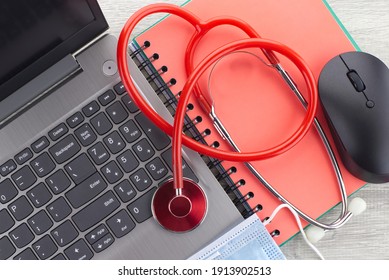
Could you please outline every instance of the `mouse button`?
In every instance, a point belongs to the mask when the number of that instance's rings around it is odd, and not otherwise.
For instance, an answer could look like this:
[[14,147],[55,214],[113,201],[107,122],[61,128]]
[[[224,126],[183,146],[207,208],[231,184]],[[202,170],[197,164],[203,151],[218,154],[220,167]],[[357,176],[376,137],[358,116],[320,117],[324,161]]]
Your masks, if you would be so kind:
[[363,92],[366,88],[366,87],[364,83],[361,78],[355,70],[352,70],[348,72],[347,75],[350,81],[354,87],[357,92]]

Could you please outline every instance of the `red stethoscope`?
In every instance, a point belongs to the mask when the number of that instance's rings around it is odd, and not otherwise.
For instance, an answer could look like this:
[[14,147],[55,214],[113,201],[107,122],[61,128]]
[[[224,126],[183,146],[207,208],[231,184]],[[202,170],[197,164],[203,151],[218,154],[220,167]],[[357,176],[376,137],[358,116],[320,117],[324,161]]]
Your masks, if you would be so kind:
[[[230,17],[219,17],[204,21],[185,9],[174,5],[166,4],[153,4],[139,10],[130,17],[120,34],[117,52],[118,69],[123,83],[131,97],[145,115],[167,134],[172,137],[172,145],[173,179],[167,181],[158,188],[154,195],[152,203],[153,215],[160,225],[169,230],[176,232],[185,232],[193,229],[201,223],[207,213],[207,200],[204,192],[198,184],[183,177],[182,164],[182,145],[210,157],[223,160],[244,162],[253,174],[275,195],[282,201],[295,209],[305,220],[322,228],[331,229],[339,227],[347,221],[351,215],[347,210],[347,197],[342,179],[339,171],[343,208],[340,217],[334,222],[330,224],[323,224],[311,218],[296,207],[275,190],[248,162],[261,160],[277,156],[287,151],[299,142],[307,133],[313,123],[318,127],[318,122],[315,117],[318,100],[316,82],[312,72],[302,58],[290,48],[277,42],[263,39],[251,26],[239,19]],[[285,140],[276,146],[265,150],[250,152],[241,152],[229,136],[227,131],[217,117],[214,111],[212,96],[208,92],[203,92],[197,84],[200,77],[208,68],[227,55],[246,48],[260,48],[271,65],[275,68],[298,96],[306,109],[306,115],[297,130]],[[129,38],[135,27],[143,18],[156,13],[169,13],[182,18],[191,23],[195,31],[187,47],[185,57],[185,66],[188,78],[181,93],[177,107],[173,126],[159,116],[138,91],[130,76],[130,72],[128,68],[128,52]],[[215,126],[225,139],[229,141],[235,152],[225,151],[204,145],[183,134],[182,129],[187,106],[192,93],[194,94],[203,109],[211,118]],[[251,38],[237,41],[224,45],[210,54],[194,68],[193,59],[196,47],[202,38],[212,29],[221,25],[229,25],[237,27],[246,33]],[[303,77],[307,87],[309,96],[309,104],[298,91],[292,80],[280,64],[275,52],[283,55],[296,65]],[[335,160],[336,165],[335,172],[339,169]]]

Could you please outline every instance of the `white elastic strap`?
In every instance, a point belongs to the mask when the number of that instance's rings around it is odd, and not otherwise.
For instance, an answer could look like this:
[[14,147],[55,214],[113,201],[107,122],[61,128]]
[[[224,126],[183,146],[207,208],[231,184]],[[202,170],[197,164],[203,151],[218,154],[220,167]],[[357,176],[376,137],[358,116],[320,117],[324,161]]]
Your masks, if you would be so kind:
[[318,255],[321,260],[325,260],[321,253],[320,252],[308,239],[306,235],[302,226],[301,221],[296,211],[290,206],[286,204],[281,204],[276,208],[268,219],[263,222],[264,226],[266,226],[271,222],[281,209],[286,208],[292,213],[295,219],[301,233],[305,241],[312,250]]

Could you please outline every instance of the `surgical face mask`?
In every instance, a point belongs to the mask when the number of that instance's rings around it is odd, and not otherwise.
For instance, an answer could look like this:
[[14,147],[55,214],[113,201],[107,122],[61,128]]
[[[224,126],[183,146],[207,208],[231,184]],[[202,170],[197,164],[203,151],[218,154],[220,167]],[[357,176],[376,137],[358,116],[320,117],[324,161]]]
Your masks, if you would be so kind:
[[204,248],[189,258],[189,259],[200,260],[279,260],[284,260],[285,257],[278,246],[274,241],[257,215],[253,215],[226,233]]

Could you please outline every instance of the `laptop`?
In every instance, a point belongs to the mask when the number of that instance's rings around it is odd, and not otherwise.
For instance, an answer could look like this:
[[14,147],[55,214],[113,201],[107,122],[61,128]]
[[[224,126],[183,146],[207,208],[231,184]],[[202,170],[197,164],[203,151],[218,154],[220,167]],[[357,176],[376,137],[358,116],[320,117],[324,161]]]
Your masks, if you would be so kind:
[[[116,38],[107,33],[108,25],[96,0],[47,0],[43,1],[3,0],[0,4],[0,252],[0,259],[186,259],[240,222],[243,218],[198,154],[184,148],[184,171],[187,177],[199,182],[207,196],[209,207],[207,215],[202,224],[194,230],[183,234],[177,234],[161,228],[152,216],[150,204],[154,192],[162,182],[171,176],[171,139],[151,123],[134,104],[121,83],[116,64]],[[172,117],[133,62],[129,62],[131,71],[138,86],[156,110],[170,122]]]

